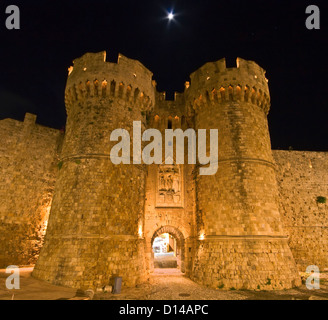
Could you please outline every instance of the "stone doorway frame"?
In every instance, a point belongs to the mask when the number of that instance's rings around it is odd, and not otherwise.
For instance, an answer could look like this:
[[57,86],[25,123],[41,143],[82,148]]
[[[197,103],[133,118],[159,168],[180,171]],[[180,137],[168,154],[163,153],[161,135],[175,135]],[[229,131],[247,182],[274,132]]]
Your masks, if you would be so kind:
[[162,226],[154,232],[153,237],[152,235],[150,246],[151,244],[151,261],[152,267],[154,264],[154,254],[152,250],[152,246],[154,241],[156,237],[160,236],[162,234],[167,233],[171,235],[176,239],[177,245],[177,256],[178,268],[180,268],[181,272],[185,273],[185,238],[181,231],[175,227],[171,226]]

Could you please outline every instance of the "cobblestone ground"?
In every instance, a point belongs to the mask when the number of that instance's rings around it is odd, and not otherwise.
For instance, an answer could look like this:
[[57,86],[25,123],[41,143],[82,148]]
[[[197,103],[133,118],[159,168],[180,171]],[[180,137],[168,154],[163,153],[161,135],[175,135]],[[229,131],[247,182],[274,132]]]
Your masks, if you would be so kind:
[[320,286],[320,290],[308,290],[305,285],[299,288],[289,290],[277,291],[228,291],[211,289],[197,284],[186,277],[175,269],[155,269],[155,273],[151,277],[149,283],[143,285],[137,288],[123,289],[121,294],[117,295],[109,294],[96,294],[93,299],[106,300],[328,300],[328,275],[322,275],[323,279]]
[[[277,291],[227,291],[210,289],[197,284],[186,277],[176,269],[155,269],[155,273],[150,277],[150,281],[136,288],[122,289],[122,293],[116,295],[109,293],[95,293],[93,300],[328,300],[328,273],[321,274],[321,279],[320,290],[308,290],[304,285],[299,288],[289,290]],[[5,273],[5,270],[0,270],[0,300],[89,300],[87,296],[73,289],[50,285],[49,283],[37,280],[31,277],[32,268],[21,269],[20,290],[7,290],[5,284],[6,279],[9,275]]]
[[20,268],[20,290],[8,290],[6,287],[6,280],[9,275],[10,274],[6,274],[4,269],[0,269],[0,300],[58,300],[63,298],[66,299],[70,299],[77,295],[75,289],[66,288],[55,286],[43,281],[37,280],[31,277],[31,274],[34,268]]

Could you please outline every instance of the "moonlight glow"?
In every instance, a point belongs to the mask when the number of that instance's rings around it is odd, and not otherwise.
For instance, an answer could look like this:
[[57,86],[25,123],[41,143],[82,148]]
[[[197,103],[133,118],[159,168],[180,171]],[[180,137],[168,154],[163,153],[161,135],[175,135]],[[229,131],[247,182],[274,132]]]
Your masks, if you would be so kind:
[[173,20],[174,16],[173,12],[170,12],[168,15],[168,19],[171,20]]

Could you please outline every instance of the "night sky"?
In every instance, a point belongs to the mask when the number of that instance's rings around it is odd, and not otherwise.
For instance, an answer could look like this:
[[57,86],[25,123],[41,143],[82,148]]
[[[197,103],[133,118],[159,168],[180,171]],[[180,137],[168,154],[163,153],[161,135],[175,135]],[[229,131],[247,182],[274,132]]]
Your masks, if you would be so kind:
[[[174,1],[70,0],[23,0],[2,1],[0,5],[0,119],[11,118],[22,120],[27,111],[38,115],[37,123],[56,128],[63,128],[66,120],[64,101],[64,91],[69,67],[74,59],[88,52],[107,51],[107,60],[116,62],[118,53],[140,61],[153,72],[159,91],[166,91],[168,98],[173,98],[174,91],[183,91],[185,81],[189,81],[189,75],[206,63],[226,57],[228,66],[235,66],[236,57],[255,61],[266,70],[271,93],[272,105],[269,117],[269,123],[273,149],[287,149],[291,146],[295,150],[328,151],[328,31],[328,1],[291,1],[287,0],[239,1],[228,0]],[[21,29],[8,31],[5,26],[5,8],[12,4],[19,6],[21,13]],[[305,28],[306,7],[312,4],[319,6],[321,13],[321,30],[309,30]],[[172,9],[177,16],[169,24],[166,16]]]

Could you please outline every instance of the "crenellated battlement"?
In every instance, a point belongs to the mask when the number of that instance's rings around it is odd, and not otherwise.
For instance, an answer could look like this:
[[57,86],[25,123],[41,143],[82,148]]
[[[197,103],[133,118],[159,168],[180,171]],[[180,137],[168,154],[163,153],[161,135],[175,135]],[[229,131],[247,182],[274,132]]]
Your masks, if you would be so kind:
[[262,108],[266,114],[270,111],[270,95],[268,85],[268,81],[265,76],[266,71],[254,62],[237,58],[237,68],[227,68],[225,58],[215,62],[207,63],[195,72],[191,74],[191,85],[186,86],[186,93],[192,104],[196,106],[204,102],[208,103],[217,102],[215,103],[238,102],[246,102],[255,104]]
[[121,54],[119,54],[117,63],[106,62],[106,51],[98,53],[88,53],[78,59],[74,60],[74,65],[69,68],[69,72],[65,95],[65,101],[68,113],[71,104],[77,101],[83,101],[90,98],[103,99],[116,98],[125,100],[133,106],[139,106],[143,112],[150,109],[155,104],[155,83],[152,79],[153,74],[138,61],[127,58]]
[[[70,67],[65,96],[66,107],[68,112],[72,103],[92,98],[108,99],[113,98],[123,99],[132,105],[140,107],[142,111],[149,111],[157,104],[163,104],[166,100],[165,92],[160,93],[156,92],[156,82],[152,79],[153,73],[138,61],[131,59],[119,54],[117,63],[106,62],[106,51],[96,53],[87,53],[74,61],[74,65]],[[174,101],[180,104],[186,100],[195,108],[203,103],[247,102],[257,105],[268,115],[270,107],[270,95],[265,70],[252,61],[237,58],[235,68],[227,68],[225,58],[214,62],[207,63],[190,75],[191,82],[186,82],[184,94],[176,93]]]

